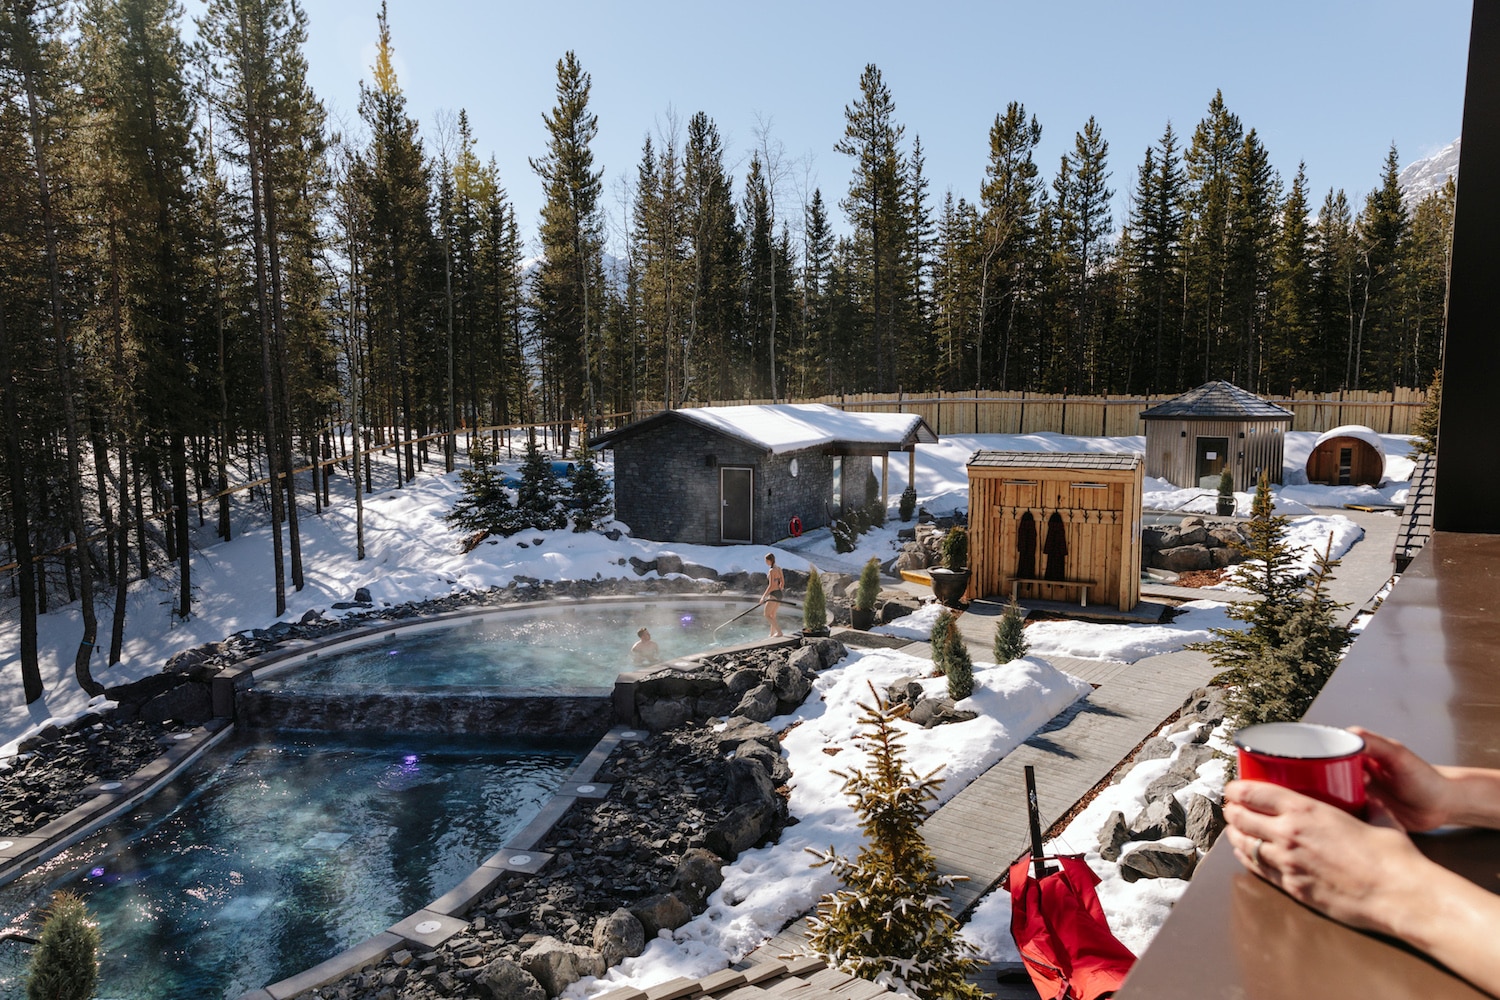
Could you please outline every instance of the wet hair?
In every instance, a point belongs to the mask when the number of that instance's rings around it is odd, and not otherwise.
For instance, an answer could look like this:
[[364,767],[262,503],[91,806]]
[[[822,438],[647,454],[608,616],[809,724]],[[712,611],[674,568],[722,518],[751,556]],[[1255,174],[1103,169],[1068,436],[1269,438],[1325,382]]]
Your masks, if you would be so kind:
[[638,638],[644,638],[650,633],[646,627],[641,627],[643,628],[638,629],[637,634]]

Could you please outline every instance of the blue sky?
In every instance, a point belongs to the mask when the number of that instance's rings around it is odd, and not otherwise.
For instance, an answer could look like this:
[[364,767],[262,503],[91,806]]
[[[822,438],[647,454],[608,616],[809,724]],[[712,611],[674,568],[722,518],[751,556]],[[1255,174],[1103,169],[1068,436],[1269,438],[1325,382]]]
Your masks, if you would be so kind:
[[[1090,115],[1096,116],[1109,143],[1117,227],[1145,147],[1157,140],[1169,118],[1185,144],[1217,88],[1247,128],[1256,128],[1286,183],[1305,160],[1315,206],[1330,187],[1346,189],[1357,209],[1377,180],[1388,146],[1395,141],[1402,166],[1442,148],[1459,135],[1471,5],[1457,0],[1217,3],[1208,2],[898,3],[767,2],[747,4],[673,2],[529,4],[457,0],[391,0],[389,14],[400,82],[431,150],[437,114],[467,108],[481,157],[495,156],[528,242],[534,237],[542,191],[526,160],[545,149],[542,113],[553,106],[557,58],[572,48],[593,80],[591,106],[600,120],[594,155],[605,171],[606,207],[617,229],[622,216],[620,182],[634,177],[644,136],[703,109],[718,123],[739,183],[760,120],[786,151],[785,206],[816,185],[832,207],[848,191],[849,160],[832,150],[866,62],[880,66],[908,138],[922,138],[935,206],[946,190],[974,199],[985,167],[989,124],[1010,100],[1020,100],[1044,127],[1038,161],[1047,179]],[[373,61],[378,3],[303,0],[310,19],[311,82],[333,117],[357,128],[358,85]]]

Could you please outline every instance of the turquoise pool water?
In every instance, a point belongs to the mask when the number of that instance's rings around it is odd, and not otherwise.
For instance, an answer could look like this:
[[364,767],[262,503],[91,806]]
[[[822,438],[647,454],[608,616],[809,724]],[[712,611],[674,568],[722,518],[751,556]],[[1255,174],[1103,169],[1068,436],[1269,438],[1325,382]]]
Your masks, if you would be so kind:
[[[393,924],[450,889],[532,818],[576,764],[589,745],[487,740],[376,740],[277,733],[275,743],[241,739],[216,750],[131,814],[0,890],[0,911],[11,926],[23,926],[56,889],[81,894],[100,925],[104,946],[98,997],[126,1000],[183,1000],[238,996],[309,968]],[[24,947],[8,941],[0,945],[0,996],[24,998]]]
[[[377,640],[329,653],[275,673],[272,682],[298,686],[328,684],[400,689],[453,686],[535,689],[604,689],[612,687],[617,674],[635,668],[630,651],[640,627],[648,628],[663,660],[762,637],[769,631],[762,612],[748,602],[703,601],[663,603],[584,603],[502,612],[439,628],[397,630]],[[800,624],[800,611],[782,608],[783,626]],[[717,628],[748,609],[749,613],[722,628]]]

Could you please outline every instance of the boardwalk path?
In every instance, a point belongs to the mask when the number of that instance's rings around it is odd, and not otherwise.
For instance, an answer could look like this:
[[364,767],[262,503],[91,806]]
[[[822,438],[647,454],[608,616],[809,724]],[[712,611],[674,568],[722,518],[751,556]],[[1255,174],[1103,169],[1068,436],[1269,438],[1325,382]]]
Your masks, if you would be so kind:
[[[1052,665],[1096,685],[1095,690],[1054,719],[938,809],[924,826],[924,835],[942,873],[967,877],[950,893],[955,913],[963,913],[995,885],[1028,844],[1022,768],[1035,765],[1043,829],[1050,827],[1181,706],[1186,695],[1215,673],[1204,654],[1181,651],[1148,657],[1131,664],[1051,656]],[[1347,554],[1331,589],[1338,600],[1349,603],[1345,618],[1364,608],[1389,577],[1397,519],[1391,515],[1339,510],[1366,529],[1366,537]],[[988,661],[1000,605],[976,601],[958,622],[974,659]],[[730,970],[752,975],[758,967],[799,951],[805,944],[806,923],[799,919]],[[814,1000],[870,995],[860,982],[831,983],[831,975],[824,990],[785,981],[798,997]],[[740,1000],[777,995],[750,985],[722,994]],[[926,643],[911,643],[905,650],[914,655],[931,655]],[[1000,996],[1024,996],[1027,988],[1002,985]],[[703,993],[684,982],[677,987],[685,997]],[[980,983],[995,991],[992,977]]]

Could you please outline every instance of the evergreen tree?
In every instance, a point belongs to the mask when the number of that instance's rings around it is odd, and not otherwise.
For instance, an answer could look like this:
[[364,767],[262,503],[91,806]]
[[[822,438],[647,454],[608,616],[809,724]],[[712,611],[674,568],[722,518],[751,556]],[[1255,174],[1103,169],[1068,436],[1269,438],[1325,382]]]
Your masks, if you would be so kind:
[[826,391],[834,383],[833,370],[835,359],[829,302],[829,287],[834,238],[820,189],[815,189],[804,210],[801,297],[803,349],[796,357],[796,392],[804,396]]
[[1213,682],[1227,687],[1226,708],[1238,726],[1300,719],[1330,674],[1353,634],[1337,622],[1338,605],[1325,589],[1338,562],[1326,551],[1316,557],[1315,569],[1305,578],[1294,570],[1294,558],[1286,540],[1287,518],[1273,514],[1273,503],[1266,475],[1262,474],[1252,506],[1248,543],[1237,546],[1247,557],[1236,575],[1236,582],[1258,596],[1256,600],[1233,603],[1226,613],[1234,620],[1248,623],[1248,629],[1213,629],[1214,639],[1187,647],[1207,653],[1219,672]]
[[948,630],[946,638],[947,646],[944,656],[948,692],[950,697],[956,701],[969,697],[973,692],[973,663],[965,642],[955,622]]
[[1310,207],[1307,197],[1305,165],[1299,164],[1291,189],[1281,208],[1280,223],[1275,240],[1272,279],[1270,289],[1269,323],[1274,337],[1262,357],[1264,383],[1275,391],[1290,392],[1316,385],[1316,369],[1307,363],[1315,354],[1316,291],[1312,253],[1313,238],[1309,221]]
[[809,566],[806,590],[803,600],[803,627],[805,633],[819,632],[829,627],[826,609],[826,596],[820,574],[815,566]]
[[1436,455],[1442,390],[1442,368],[1434,371],[1428,386],[1426,401],[1412,425],[1413,438],[1411,456],[1428,455]]
[[1133,369],[1140,375],[1124,380],[1127,391],[1157,391],[1177,384],[1175,362],[1181,349],[1182,327],[1181,301],[1185,182],[1176,135],[1169,121],[1157,146],[1148,148],[1138,174],[1127,230],[1130,240],[1121,257],[1130,290],[1137,350],[1131,356],[1139,359]]
[[1347,385],[1353,389],[1388,384],[1401,350],[1399,340],[1402,250],[1407,237],[1409,222],[1404,200],[1398,183],[1399,167],[1396,148],[1392,143],[1385,161],[1381,185],[1367,196],[1365,208],[1356,222],[1357,260],[1353,341],[1349,347]]
[[455,503],[452,511],[444,517],[447,522],[475,536],[466,541],[466,552],[487,535],[509,536],[522,528],[516,507],[512,502],[508,490],[502,483],[503,476],[500,469],[493,464],[494,458],[481,440],[476,442],[470,451],[471,468],[459,472],[464,493]]
[[609,484],[600,473],[592,451],[585,448],[576,465],[568,498],[568,508],[572,514],[575,532],[588,531],[609,519],[612,509]]
[[741,274],[744,238],[738,224],[731,183],[724,164],[724,150],[717,126],[701,110],[690,118],[683,160],[683,195],[686,205],[685,229],[691,272],[687,339],[683,348],[681,383],[683,399],[698,400],[730,398],[736,389],[743,360],[741,355],[743,315],[741,307]]
[[1103,329],[1095,286],[1108,248],[1106,238],[1113,226],[1109,203],[1114,193],[1106,186],[1109,175],[1107,163],[1108,144],[1093,116],[1075,136],[1074,150],[1065,156],[1053,185],[1056,201],[1056,234],[1059,241],[1069,320],[1058,347],[1061,362],[1068,370],[1061,383],[1064,390],[1097,392],[1107,373],[1102,351]]
[[866,842],[855,859],[809,849],[816,859],[814,867],[829,866],[846,887],[824,897],[810,921],[809,945],[838,969],[926,999],[978,1000],[986,995],[964,977],[976,966],[973,947],[957,933],[960,926],[941,891],[954,883],[954,877],[939,875],[920,832],[940,783],[935,771],[921,776],[906,765],[898,722],[905,712],[874,696],[873,704],[861,704],[863,732],[855,740],[867,756],[867,770],[836,771],[844,780],[844,791],[859,816]]
[[[1039,219],[1041,184],[1033,156],[1043,131],[1034,113],[1028,118],[1023,103],[1011,101],[1003,115],[997,115],[989,131],[989,159],[980,193],[979,245],[980,260],[978,320],[974,333],[975,369],[973,383],[976,387],[995,385],[1002,389],[1009,388],[1012,337],[1018,335],[1023,306],[1030,296],[1026,283],[1032,271],[1028,266],[1035,249]],[[949,227],[939,238],[945,249],[951,247],[955,232]]]
[[553,475],[550,462],[533,442],[528,441],[525,459],[521,471],[521,479],[517,494],[517,513],[521,527],[542,530],[552,530],[565,526],[567,519],[562,507],[558,482]]
[[1420,385],[1425,377],[1441,364],[1447,286],[1449,249],[1451,245],[1456,186],[1451,175],[1442,189],[1423,198],[1413,210],[1406,241],[1403,246],[1401,267],[1403,294],[1401,352],[1391,376],[1396,385]]
[[1318,376],[1312,388],[1322,390],[1348,387],[1355,331],[1355,263],[1357,255],[1350,207],[1344,192],[1329,190],[1320,209],[1315,227],[1313,261],[1316,350],[1311,360],[1316,363]]
[[848,196],[842,203],[855,233],[851,246],[855,253],[858,312],[858,342],[848,361],[867,365],[873,359],[873,369],[862,372],[862,382],[880,392],[895,389],[898,318],[907,307],[912,285],[905,272],[909,268],[911,239],[907,192],[908,166],[900,145],[905,129],[895,121],[895,102],[877,66],[867,64],[860,78],[860,96],[845,108],[846,134],[833,148],[856,160]]
[[86,906],[79,897],[70,893],[61,892],[54,895],[32,956],[26,987],[27,1000],[88,1000],[93,997],[98,975],[99,929],[90,919]]
[[1206,116],[1198,123],[1184,158],[1188,191],[1189,214],[1185,232],[1186,294],[1189,312],[1184,318],[1184,329],[1193,331],[1195,342],[1184,341],[1177,372],[1178,385],[1190,379],[1208,380],[1217,371],[1229,372],[1222,353],[1232,365],[1236,352],[1225,301],[1231,264],[1235,160],[1242,150],[1244,134],[1240,119],[1228,110],[1220,90],[1211,101]]
[[530,161],[533,171],[541,178],[545,197],[539,231],[543,254],[533,285],[535,321],[541,349],[544,387],[552,400],[551,418],[595,412],[595,360],[590,337],[597,336],[602,295],[602,220],[599,208],[603,171],[594,169],[591,143],[597,132],[597,116],[587,109],[592,80],[570,50],[557,62],[556,106],[543,117],[549,136],[546,154]]
[[1005,664],[1025,656],[1029,650],[1029,643],[1024,634],[1024,615],[1018,603],[1013,598],[1006,606],[997,626],[994,642],[994,655],[996,664]]
[[948,668],[948,658],[950,650],[951,636],[957,632],[956,617],[951,610],[945,609],[938,614],[930,633],[929,640],[935,673],[946,676]]
[[1284,331],[1268,331],[1267,312],[1281,186],[1254,128],[1246,133],[1233,160],[1228,253],[1224,307],[1224,322],[1229,341],[1219,353],[1219,368],[1232,380],[1263,391],[1262,358],[1267,333],[1279,335]]

